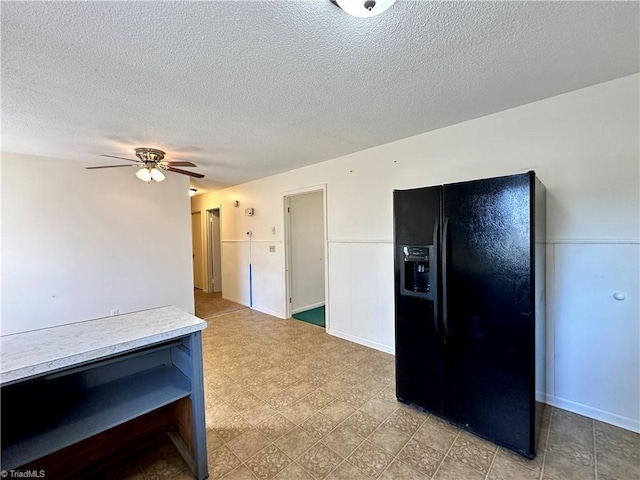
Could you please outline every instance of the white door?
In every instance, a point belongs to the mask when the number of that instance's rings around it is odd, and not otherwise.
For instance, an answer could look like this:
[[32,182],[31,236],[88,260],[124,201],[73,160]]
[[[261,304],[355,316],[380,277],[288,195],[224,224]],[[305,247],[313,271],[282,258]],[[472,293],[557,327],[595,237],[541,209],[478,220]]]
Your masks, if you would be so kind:
[[325,299],[324,242],[324,217],[323,194],[322,190],[289,197],[288,203],[290,292],[291,302],[291,312],[295,313],[324,305]]
[[192,213],[192,250],[194,283],[194,287],[203,290],[203,276],[202,253],[202,235],[201,212]]

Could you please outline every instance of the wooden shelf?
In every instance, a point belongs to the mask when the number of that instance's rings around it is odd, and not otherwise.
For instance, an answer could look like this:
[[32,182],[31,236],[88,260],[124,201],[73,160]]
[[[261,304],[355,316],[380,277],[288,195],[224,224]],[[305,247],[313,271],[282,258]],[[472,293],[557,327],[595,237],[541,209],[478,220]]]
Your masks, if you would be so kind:
[[[8,431],[4,427],[2,433],[2,465],[4,469],[13,469],[123,423],[182,398],[189,396],[192,391],[191,381],[173,365],[158,367],[131,375],[82,391],[80,395],[74,395],[63,399],[65,408],[56,410],[56,414],[38,416],[37,426],[23,430],[19,428],[19,423]],[[27,403],[34,404],[31,398]],[[30,412],[21,412],[22,416]]]

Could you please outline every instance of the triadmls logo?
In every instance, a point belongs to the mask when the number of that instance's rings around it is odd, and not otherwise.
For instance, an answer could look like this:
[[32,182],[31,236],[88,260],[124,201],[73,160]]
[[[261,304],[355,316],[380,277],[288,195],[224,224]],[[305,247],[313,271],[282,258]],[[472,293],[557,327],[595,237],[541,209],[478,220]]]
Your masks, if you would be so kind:
[[0,478],[46,478],[46,474],[45,470],[2,470],[0,473]]

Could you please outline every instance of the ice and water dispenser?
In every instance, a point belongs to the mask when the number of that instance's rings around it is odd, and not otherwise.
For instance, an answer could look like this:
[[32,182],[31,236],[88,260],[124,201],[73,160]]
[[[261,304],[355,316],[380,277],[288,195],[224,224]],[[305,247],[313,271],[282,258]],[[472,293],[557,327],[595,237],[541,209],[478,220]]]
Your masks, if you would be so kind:
[[435,272],[435,266],[430,265],[432,245],[423,245],[421,246],[402,246],[403,257],[401,277],[402,294],[407,295],[418,296],[426,298],[431,298],[432,294],[432,281],[432,276]]

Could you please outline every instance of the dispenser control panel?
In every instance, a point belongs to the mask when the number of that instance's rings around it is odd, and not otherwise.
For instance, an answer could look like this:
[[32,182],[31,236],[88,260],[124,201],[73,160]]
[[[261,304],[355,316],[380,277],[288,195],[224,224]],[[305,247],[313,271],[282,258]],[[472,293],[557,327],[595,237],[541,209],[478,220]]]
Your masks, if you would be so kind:
[[434,248],[431,245],[413,246],[402,246],[403,257],[401,277],[402,283],[402,294],[412,296],[417,296],[431,299],[432,293],[432,283],[435,279],[430,272],[431,256]]
[[416,247],[418,246],[406,246],[402,248],[404,252],[404,261],[413,261],[426,262],[428,265],[429,259],[429,246]]

